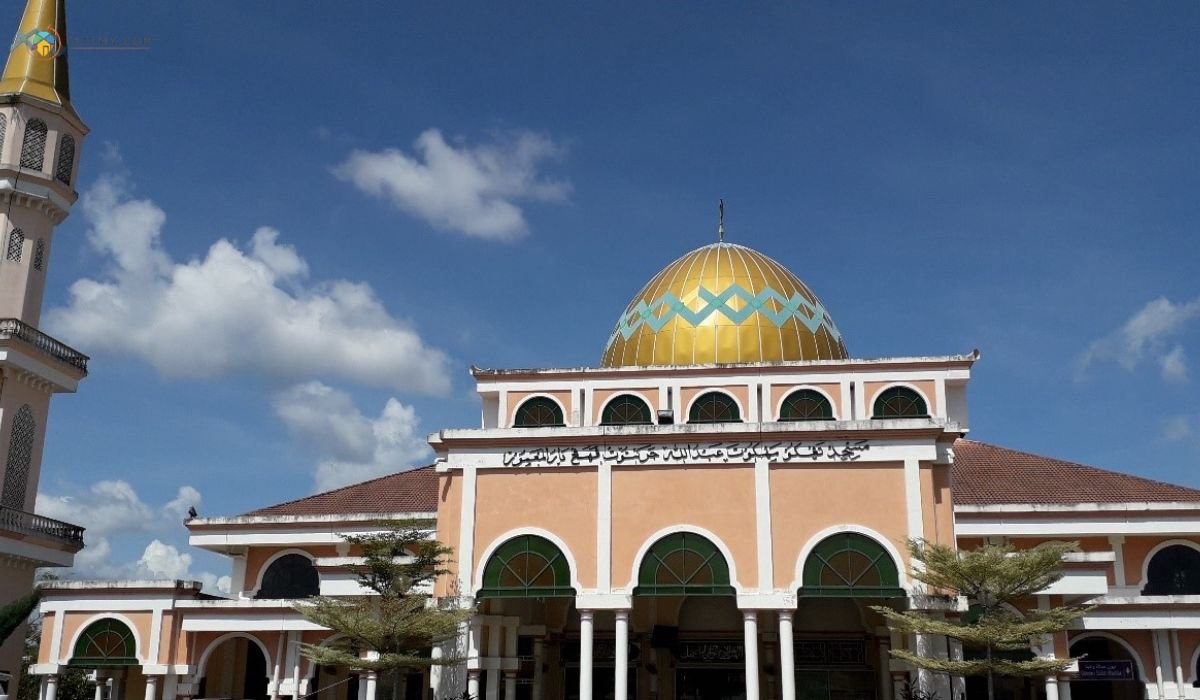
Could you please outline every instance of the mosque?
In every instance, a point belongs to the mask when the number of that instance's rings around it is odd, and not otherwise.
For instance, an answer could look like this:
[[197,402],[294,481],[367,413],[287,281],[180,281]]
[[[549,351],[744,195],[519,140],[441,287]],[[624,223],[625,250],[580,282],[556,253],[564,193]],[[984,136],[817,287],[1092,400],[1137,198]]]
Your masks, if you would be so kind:
[[[29,672],[40,677],[40,700],[57,700],[59,675],[72,666],[96,672],[96,700],[289,699],[330,700],[435,700],[469,695],[482,700],[900,700],[906,682],[917,680],[943,697],[980,697],[976,681],[916,672],[888,655],[900,647],[947,659],[972,653],[943,638],[892,634],[870,605],[921,606],[904,543],[913,538],[966,548],[992,541],[1028,547],[1047,541],[1079,541],[1082,550],[1064,558],[1062,579],[1030,600],[1030,609],[1089,601],[1096,606],[1069,631],[1031,644],[1028,655],[1085,658],[1062,674],[1000,683],[996,697],[1058,700],[1200,698],[1200,491],[970,440],[967,386],[979,354],[855,359],[826,306],[793,272],[763,253],[721,239],[671,261],[636,293],[618,319],[596,367],[471,370],[482,406],[477,428],[442,430],[431,436],[434,464],[239,515],[190,519],[190,545],[228,557],[233,587],[228,596],[212,596],[190,581],[55,582],[44,589],[41,644]],[[0,82],[0,192],[7,256],[0,264],[0,448],[5,449],[0,545],[3,603],[29,587],[33,566],[68,565],[83,541],[79,528],[32,514],[49,395],[74,390],[88,358],[36,329],[50,236],[71,205],[78,144],[87,131],[68,101],[66,53],[48,59],[16,45]],[[344,536],[376,530],[382,518],[430,522],[432,535],[454,549],[454,561],[432,589],[438,601],[474,611],[452,647],[466,662],[390,679],[312,664],[299,653],[299,644],[339,644],[338,636],[294,612],[297,599],[360,594],[352,568],[362,557]],[[64,0],[28,0],[20,32],[53,26],[65,42]]]

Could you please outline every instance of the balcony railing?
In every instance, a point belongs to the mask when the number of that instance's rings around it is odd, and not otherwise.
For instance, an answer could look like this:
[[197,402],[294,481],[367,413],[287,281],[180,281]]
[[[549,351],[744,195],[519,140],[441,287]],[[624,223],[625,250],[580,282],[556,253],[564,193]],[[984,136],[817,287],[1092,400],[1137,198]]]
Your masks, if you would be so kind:
[[82,546],[84,528],[79,526],[4,506],[0,506],[0,530],[6,530],[23,534],[52,538],[67,544]]
[[0,340],[16,338],[67,364],[80,370],[86,374],[89,357],[62,342],[15,318],[0,319]]

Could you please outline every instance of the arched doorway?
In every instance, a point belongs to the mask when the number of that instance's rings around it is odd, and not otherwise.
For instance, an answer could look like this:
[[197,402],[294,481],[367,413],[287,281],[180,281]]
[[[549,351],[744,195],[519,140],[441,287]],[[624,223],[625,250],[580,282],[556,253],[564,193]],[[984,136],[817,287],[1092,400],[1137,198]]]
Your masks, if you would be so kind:
[[1145,681],[1141,678],[1138,662],[1125,646],[1107,636],[1090,636],[1073,641],[1070,646],[1071,657],[1084,657],[1079,663],[1079,673],[1070,684],[1073,699],[1084,700],[1140,700],[1145,697]]
[[111,681],[114,685],[110,688],[108,697],[143,697],[145,682],[137,656],[137,640],[133,631],[125,622],[112,618],[103,618],[90,623],[81,631],[76,639],[68,666],[96,671],[97,681],[103,684]]
[[220,642],[208,654],[198,689],[199,697],[217,697],[238,700],[268,700],[269,675],[267,659],[259,644],[245,636],[239,635],[229,637]]

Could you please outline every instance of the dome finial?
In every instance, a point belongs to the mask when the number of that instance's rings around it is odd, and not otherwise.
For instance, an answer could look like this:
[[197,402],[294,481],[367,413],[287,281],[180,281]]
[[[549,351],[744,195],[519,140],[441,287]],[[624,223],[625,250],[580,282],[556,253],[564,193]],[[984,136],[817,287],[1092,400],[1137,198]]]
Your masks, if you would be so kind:
[[719,242],[723,242],[725,234],[724,217],[724,203],[723,198],[719,199],[718,213],[719,217],[718,234]]

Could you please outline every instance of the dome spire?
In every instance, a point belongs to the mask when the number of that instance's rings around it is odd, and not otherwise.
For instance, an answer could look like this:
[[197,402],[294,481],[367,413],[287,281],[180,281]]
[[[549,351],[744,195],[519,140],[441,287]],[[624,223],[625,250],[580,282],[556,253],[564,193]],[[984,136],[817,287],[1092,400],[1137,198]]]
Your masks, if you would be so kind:
[[719,221],[718,230],[718,242],[723,242],[725,236],[724,213],[724,203],[723,198],[719,199],[718,214]]
[[57,105],[66,111],[73,112],[69,99],[69,82],[66,40],[66,19],[65,0],[28,0],[0,82],[0,95],[27,95]]

